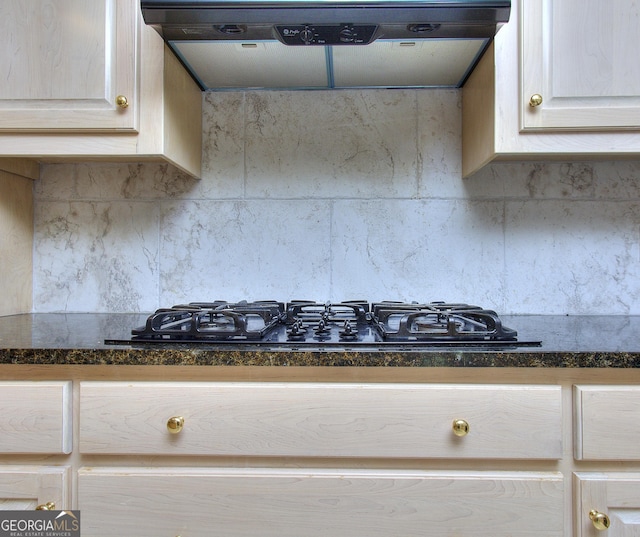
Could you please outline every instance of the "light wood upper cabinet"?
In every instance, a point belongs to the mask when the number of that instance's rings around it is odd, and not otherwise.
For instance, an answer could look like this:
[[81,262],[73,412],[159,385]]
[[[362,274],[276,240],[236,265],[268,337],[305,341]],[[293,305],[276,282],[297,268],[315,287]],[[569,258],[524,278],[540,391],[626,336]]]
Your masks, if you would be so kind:
[[[3,78],[0,87],[0,158],[26,158],[40,162],[88,159],[120,161],[141,160],[165,161],[198,178],[201,172],[202,130],[202,94],[198,86],[167,47],[154,29],[144,24],[138,0],[7,0],[0,2],[0,33],[3,37],[3,47],[0,51],[0,70]],[[126,106],[119,106],[119,98],[126,98]]]
[[640,4],[626,0],[522,0],[521,26],[522,60],[522,82],[521,111],[522,129],[595,129],[640,128],[640,65],[634,52],[640,33]]
[[[135,131],[138,127],[138,113],[136,83],[136,55],[137,47],[136,4],[128,0],[4,0],[0,5],[0,33],[3,37],[4,49],[0,55],[0,70],[3,74],[3,82],[0,86],[0,129],[13,131],[87,130],[114,130]],[[118,106],[117,96],[126,97],[128,106]]]
[[[503,160],[600,158],[605,159],[638,157],[640,152],[640,65],[634,54],[638,44],[640,6],[634,2],[619,0],[609,2],[569,0],[513,0],[510,21],[499,30],[492,44],[462,89],[462,176],[467,177],[494,160]],[[534,94],[542,96],[542,103],[532,108],[529,103]]]

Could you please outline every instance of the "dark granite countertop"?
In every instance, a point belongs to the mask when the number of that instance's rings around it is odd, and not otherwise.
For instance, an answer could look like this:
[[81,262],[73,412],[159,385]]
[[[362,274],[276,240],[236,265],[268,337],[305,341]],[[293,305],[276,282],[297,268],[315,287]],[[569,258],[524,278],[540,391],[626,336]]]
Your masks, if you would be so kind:
[[127,345],[105,345],[105,339],[130,339],[130,329],[144,324],[147,314],[86,314],[53,313],[49,314],[28,314],[0,317],[0,364],[105,365],[188,365],[273,366],[446,367],[497,367],[640,368],[640,316],[501,316],[505,325],[517,330],[519,341],[541,341],[540,346],[493,349],[472,347],[454,348],[405,349],[400,346],[381,347],[289,349],[255,343],[238,346],[213,345],[199,346],[158,346],[134,347]]

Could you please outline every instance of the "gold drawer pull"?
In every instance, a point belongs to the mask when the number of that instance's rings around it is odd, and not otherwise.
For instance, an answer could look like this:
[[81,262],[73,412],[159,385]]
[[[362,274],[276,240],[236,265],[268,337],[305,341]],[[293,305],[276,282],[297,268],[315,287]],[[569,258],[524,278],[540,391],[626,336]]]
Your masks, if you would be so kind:
[[538,94],[533,94],[530,99],[529,104],[532,107],[536,107],[541,105],[543,101],[542,95]]
[[455,435],[461,437],[466,436],[469,432],[469,428],[470,430],[469,424],[466,420],[460,419],[454,419],[452,427],[453,427],[453,431]]
[[181,416],[175,416],[170,418],[167,422],[167,430],[173,434],[177,434],[181,432],[183,428],[184,424],[184,418]]
[[48,503],[38,505],[35,509],[36,510],[55,510],[55,503],[53,502],[46,502]]
[[594,527],[598,530],[607,530],[610,526],[610,519],[606,514],[598,512],[598,511],[594,509],[589,512],[589,517],[592,522]]
[[118,95],[116,98],[115,102],[118,107],[122,109],[126,109],[129,105],[127,97],[123,95]]

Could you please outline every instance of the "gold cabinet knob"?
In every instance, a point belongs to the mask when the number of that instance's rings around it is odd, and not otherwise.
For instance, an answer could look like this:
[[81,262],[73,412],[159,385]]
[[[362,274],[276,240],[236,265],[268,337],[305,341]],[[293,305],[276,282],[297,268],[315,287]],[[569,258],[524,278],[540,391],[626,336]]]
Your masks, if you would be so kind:
[[468,434],[470,429],[469,424],[466,420],[460,419],[455,419],[452,426],[454,434],[460,437],[464,436]]
[[177,434],[181,432],[183,428],[184,424],[184,418],[181,416],[175,416],[170,418],[167,422],[167,430],[173,434]]
[[598,530],[607,530],[610,526],[610,519],[606,514],[598,512],[597,510],[591,510],[589,513],[589,517],[592,522],[594,527]]
[[128,107],[129,105],[127,97],[126,97],[122,95],[118,95],[116,98],[115,102],[118,107],[123,109]]
[[36,510],[55,510],[55,503],[53,502],[46,502],[48,503],[38,505],[35,509]]
[[543,100],[542,96],[539,94],[534,94],[530,97],[529,104],[532,107],[536,107],[542,104]]

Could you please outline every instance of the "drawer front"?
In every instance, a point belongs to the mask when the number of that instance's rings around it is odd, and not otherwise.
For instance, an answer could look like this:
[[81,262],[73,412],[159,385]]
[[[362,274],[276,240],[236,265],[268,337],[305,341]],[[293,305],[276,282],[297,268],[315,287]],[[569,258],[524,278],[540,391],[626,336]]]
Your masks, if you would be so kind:
[[575,458],[579,460],[640,460],[640,386],[596,386],[580,385],[574,387],[574,434]]
[[563,535],[563,478],[559,473],[465,472],[430,473],[413,471],[296,469],[286,470],[262,469],[92,468],[78,471],[78,507],[82,514],[82,535],[154,537],[158,535],[188,535],[192,537],[218,535],[229,537],[328,537],[375,537],[431,535],[454,535],[460,537],[511,537],[539,535],[559,537]]
[[0,382],[0,406],[4,413],[4,422],[0,452],[5,454],[32,453],[70,453],[72,449],[72,383],[68,381],[51,381],[17,382]]
[[[81,384],[79,445],[81,453],[166,454],[344,457],[561,459],[561,399],[559,386],[437,385],[282,383],[147,383],[85,382]],[[172,416],[184,418],[183,430],[176,434],[168,432],[167,423]],[[459,419],[469,423],[469,432],[464,437],[454,434],[452,423]]]

